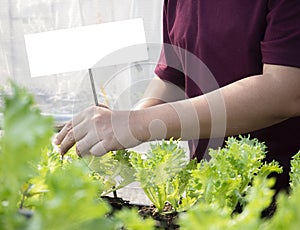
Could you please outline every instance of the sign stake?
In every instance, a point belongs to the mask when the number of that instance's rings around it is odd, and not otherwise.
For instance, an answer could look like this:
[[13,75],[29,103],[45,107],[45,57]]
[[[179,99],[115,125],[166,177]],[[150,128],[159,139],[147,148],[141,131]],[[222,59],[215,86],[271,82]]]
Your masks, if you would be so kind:
[[97,97],[97,93],[96,92],[94,80],[92,70],[91,68],[88,69],[90,80],[91,86],[93,94],[95,105],[98,106],[99,104]]

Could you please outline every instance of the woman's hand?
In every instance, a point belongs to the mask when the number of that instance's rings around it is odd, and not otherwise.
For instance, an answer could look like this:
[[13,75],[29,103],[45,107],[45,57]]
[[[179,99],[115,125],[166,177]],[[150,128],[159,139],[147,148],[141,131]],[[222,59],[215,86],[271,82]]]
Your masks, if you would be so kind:
[[61,154],[63,155],[77,142],[76,146],[77,154],[80,156],[91,154],[97,156],[101,156],[110,151],[120,149],[132,147],[137,145],[141,142],[135,138],[131,132],[130,124],[135,123],[135,121],[132,121],[132,116],[130,111],[113,111],[103,105],[98,106],[93,106],[88,108],[74,117],[71,121],[67,123],[61,131],[57,135],[54,142],[55,144],[60,145]]

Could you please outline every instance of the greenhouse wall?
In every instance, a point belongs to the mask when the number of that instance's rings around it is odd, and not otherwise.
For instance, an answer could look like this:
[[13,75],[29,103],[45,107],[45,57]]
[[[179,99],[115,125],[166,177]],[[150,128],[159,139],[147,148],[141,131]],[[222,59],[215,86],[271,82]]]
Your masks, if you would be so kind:
[[24,39],[25,34],[35,33],[82,26],[116,21],[139,17],[143,18],[147,43],[149,43],[148,50],[151,63],[143,63],[118,65],[99,68],[93,70],[96,84],[96,88],[100,102],[105,103],[116,109],[130,109],[140,98],[148,82],[154,75],[153,70],[160,51],[161,37],[161,14],[162,0],[157,0],[43,0],[0,0],[0,84],[5,88],[8,84],[8,78],[26,87],[34,94],[39,105],[44,113],[55,115],[57,120],[67,120],[74,114],[93,103],[93,97],[87,71],[74,72],[31,78]]

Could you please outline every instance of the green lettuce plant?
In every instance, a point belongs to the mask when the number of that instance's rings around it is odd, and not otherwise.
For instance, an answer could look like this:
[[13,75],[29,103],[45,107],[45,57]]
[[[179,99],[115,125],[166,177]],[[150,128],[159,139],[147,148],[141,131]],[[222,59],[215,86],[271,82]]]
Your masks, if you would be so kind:
[[195,165],[191,162],[189,165],[184,149],[178,145],[178,141],[171,140],[169,141],[164,141],[153,144],[150,145],[150,149],[144,156],[136,152],[131,153],[131,159],[130,161],[133,167],[136,171],[135,175],[145,193],[157,209],[158,212],[162,212],[166,202],[170,202],[175,209],[178,206],[185,189],[184,189],[190,174],[189,170]]
[[[138,215],[126,210],[120,211],[117,219],[110,215],[110,207],[100,196],[105,189],[104,183],[106,179],[89,169],[82,159],[78,158],[74,152],[69,154],[62,159],[60,155],[51,144],[54,128],[52,118],[42,116],[31,95],[24,89],[12,83],[12,95],[4,97],[4,105],[1,112],[4,114],[3,135],[0,140],[0,229],[7,230],[23,229],[21,230],[33,230],[100,229],[138,229],[133,223],[144,224],[145,229],[153,229],[153,221],[141,219]],[[130,217],[127,222],[126,216]]]
[[[244,205],[241,212],[233,212],[232,199],[236,201],[236,198],[231,196],[231,192],[227,193],[221,189],[222,193],[214,192],[214,195],[209,194],[208,198],[200,199],[198,203],[186,212],[180,214],[178,223],[182,229],[215,229],[213,230],[224,229],[267,230],[282,230],[286,229],[295,230],[299,228],[300,224],[300,187],[299,183],[300,173],[300,153],[298,152],[293,158],[291,162],[290,180],[291,190],[289,194],[282,192],[276,197],[276,210],[273,216],[268,216],[268,218],[262,218],[262,212],[271,205],[272,200],[274,200],[274,195],[275,191],[271,189],[276,179],[267,177],[271,171],[279,172],[281,171],[277,163],[265,164],[257,164],[258,167],[253,176],[248,177],[248,180],[252,178],[241,198]],[[253,145],[256,141],[253,142],[246,139],[246,143]],[[224,202],[224,199],[230,199],[230,202]],[[252,173],[253,169],[247,172]],[[239,143],[235,141],[229,143]],[[243,177],[247,178],[243,172]],[[213,188],[212,191],[218,191]],[[206,190],[208,194],[211,191]],[[228,154],[228,150],[224,151]],[[229,146],[225,147],[230,149]],[[232,189],[227,191],[233,191]]]
[[291,161],[290,180],[290,186],[291,190],[289,194],[282,192],[279,194],[276,200],[277,202],[277,209],[273,217],[264,224],[262,229],[271,230],[275,229],[276,230],[282,230],[286,229],[293,230],[299,229],[300,223],[300,183],[299,185],[300,179],[300,151],[296,154],[295,154]]
[[49,117],[44,117],[40,115],[40,111],[34,104],[34,98],[26,92],[26,90],[18,87],[14,84],[11,85],[12,92],[11,96],[6,96],[3,98],[4,106],[1,110],[3,114],[3,135],[0,142],[0,182],[1,186],[0,193],[0,229],[18,229],[24,221],[24,218],[18,214],[18,205],[20,198],[19,190],[26,180],[32,176],[35,171],[30,167],[28,167],[28,163],[34,164],[38,163],[40,151],[49,143],[49,140],[53,133],[52,126],[52,119]]
[[86,163],[88,168],[93,172],[93,175],[97,175],[100,180],[102,180],[104,187],[101,195],[104,196],[110,193],[122,188],[135,181],[135,170],[132,166],[129,160],[131,152],[127,150],[119,150],[117,151],[110,152],[101,157],[88,156],[83,159]]
[[258,176],[265,178],[272,172],[281,173],[282,169],[277,162],[267,163],[263,161],[266,154],[266,146],[256,139],[251,139],[248,137],[242,137],[237,138],[229,137],[225,146],[216,150],[210,150],[211,160],[203,160],[197,165],[197,170],[193,170],[192,176],[194,180],[190,180],[190,188],[187,195],[191,197],[197,197],[198,201],[196,202],[217,203],[221,207],[228,207],[233,211],[239,203],[239,205],[243,206],[247,203],[245,197],[252,185],[253,179]]
[[186,212],[180,214],[178,223],[183,230],[203,229],[204,230],[237,230],[241,229],[250,230],[255,230],[260,229],[264,221],[261,217],[261,212],[271,204],[274,192],[271,188],[274,184],[274,179],[269,179],[258,175],[253,181],[253,185],[249,189],[245,196],[247,203],[241,213],[232,213],[232,207],[221,204],[216,200],[212,203],[208,202],[201,202],[196,205]]
[[228,138],[225,146],[216,150],[210,150],[211,160],[203,160],[197,164],[194,160],[188,161],[185,154],[184,149],[179,146],[177,141],[172,140],[162,142],[152,146],[144,158],[141,154],[136,153],[132,153],[131,162],[136,172],[136,177],[146,194],[156,207],[158,212],[162,212],[166,201],[172,205],[174,211],[182,211],[187,210],[193,206],[196,202],[218,203],[220,207],[227,207],[232,211],[236,208],[238,204],[242,206],[246,204],[245,196],[251,187],[253,179],[257,176],[265,178],[272,172],[280,173],[282,170],[277,162],[265,163],[266,146],[257,140],[242,136],[238,138]]

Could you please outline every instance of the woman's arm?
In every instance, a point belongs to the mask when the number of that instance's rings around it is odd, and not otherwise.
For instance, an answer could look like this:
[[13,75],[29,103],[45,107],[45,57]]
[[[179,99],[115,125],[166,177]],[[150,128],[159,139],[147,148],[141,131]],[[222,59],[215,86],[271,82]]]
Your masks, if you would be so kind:
[[106,108],[96,107],[91,107],[74,118],[73,123],[69,123],[58,135],[56,143],[61,145],[61,151],[64,155],[77,140],[77,147],[80,154],[87,154],[102,155],[111,150],[132,147],[142,142],[173,137],[184,139],[193,139],[232,135],[245,133],[267,127],[293,117],[300,116],[300,69],[292,67],[271,65],[265,65],[262,75],[248,77],[207,94],[190,99],[157,105],[145,109],[130,111],[112,111]]
[[[179,137],[183,139],[190,139],[215,137],[225,135],[235,135],[250,132],[270,126],[292,117],[300,115],[300,68],[272,65],[265,65],[263,74],[246,78],[209,93],[205,95],[186,100],[160,105],[140,111],[134,120],[142,117],[141,124],[145,124],[143,129],[149,129],[154,120],[160,120],[161,124],[166,124],[164,129],[161,125],[161,130],[156,132],[161,133],[166,129],[165,138],[174,137]],[[214,126],[214,133],[211,133],[212,123]],[[149,131],[147,136],[150,137]],[[158,125],[155,129],[159,129]],[[200,134],[198,129],[200,126]],[[137,131],[136,136],[139,136]]]

